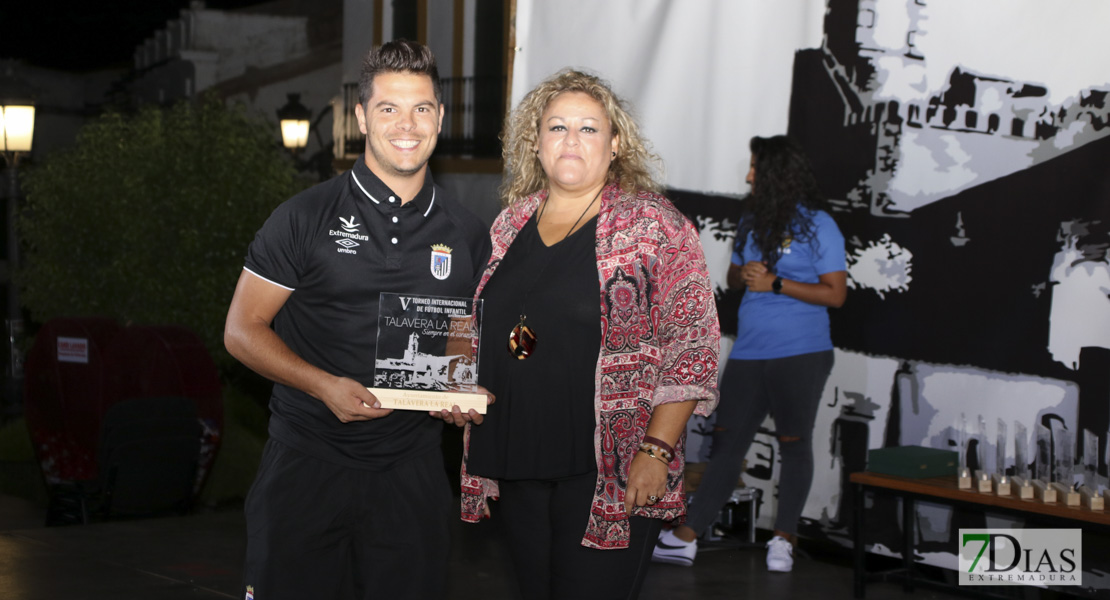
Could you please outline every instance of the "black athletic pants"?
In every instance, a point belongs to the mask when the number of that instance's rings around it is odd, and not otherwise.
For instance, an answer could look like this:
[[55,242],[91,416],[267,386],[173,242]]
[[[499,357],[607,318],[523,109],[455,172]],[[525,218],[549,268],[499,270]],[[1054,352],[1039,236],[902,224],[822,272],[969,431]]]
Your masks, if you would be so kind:
[[259,470],[245,505],[248,536],[243,598],[250,587],[255,600],[399,599],[404,598],[423,600],[444,598],[448,563],[450,518],[458,518],[439,449],[416,457],[385,471],[360,470],[343,467],[297,452],[271,439],[267,443]]

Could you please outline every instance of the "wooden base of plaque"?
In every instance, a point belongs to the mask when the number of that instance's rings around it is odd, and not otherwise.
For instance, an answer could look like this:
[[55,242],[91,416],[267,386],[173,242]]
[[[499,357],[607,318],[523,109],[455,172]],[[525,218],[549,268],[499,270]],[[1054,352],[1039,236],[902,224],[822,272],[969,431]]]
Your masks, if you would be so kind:
[[1011,496],[1011,480],[1007,476],[999,474],[994,474],[992,477],[994,484],[995,493],[999,496]]
[[1056,490],[1058,499],[1066,506],[1079,506],[1081,502],[1080,494],[1070,486],[1057,482],[1053,482],[1049,484]]
[[1085,485],[1079,488],[1079,493],[1081,496],[1083,505],[1093,511],[1100,511],[1104,510],[1104,497],[1096,491]]
[[1014,492],[1014,495],[1023,500],[1034,498],[1034,492],[1035,488],[1031,485],[1030,480],[1017,476],[1011,477],[1012,488]]
[[981,470],[977,470],[975,473],[976,490],[981,493],[992,493],[993,489],[993,483],[991,475]]
[[451,411],[456,404],[464,414],[472,408],[479,414],[485,414],[487,407],[487,394],[478,393],[382,388],[366,388],[379,400],[382,408],[400,410],[437,411],[446,410]]
[[1035,497],[1042,502],[1049,504],[1057,502],[1057,490],[1049,483],[1038,479],[1029,480],[1034,489]]

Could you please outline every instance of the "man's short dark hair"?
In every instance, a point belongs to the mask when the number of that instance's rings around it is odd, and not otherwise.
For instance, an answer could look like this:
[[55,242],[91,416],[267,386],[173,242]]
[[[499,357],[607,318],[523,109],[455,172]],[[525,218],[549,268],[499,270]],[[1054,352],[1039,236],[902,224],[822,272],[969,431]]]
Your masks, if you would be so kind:
[[392,73],[423,74],[431,77],[437,102],[442,104],[442,90],[434,53],[425,45],[404,39],[397,39],[370,50],[364,59],[359,84],[359,99],[364,108],[372,95],[374,78],[379,74]]

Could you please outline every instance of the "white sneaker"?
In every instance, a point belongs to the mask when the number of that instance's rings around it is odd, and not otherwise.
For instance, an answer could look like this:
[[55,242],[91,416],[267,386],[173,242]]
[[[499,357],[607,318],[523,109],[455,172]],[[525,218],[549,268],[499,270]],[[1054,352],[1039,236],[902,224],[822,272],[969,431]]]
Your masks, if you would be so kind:
[[780,572],[791,572],[793,563],[793,547],[790,542],[780,536],[774,536],[767,544],[768,551],[766,560],[769,571]]
[[697,540],[687,542],[677,538],[671,530],[665,530],[660,533],[653,551],[652,560],[655,562],[673,564],[684,566],[692,566],[697,552]]

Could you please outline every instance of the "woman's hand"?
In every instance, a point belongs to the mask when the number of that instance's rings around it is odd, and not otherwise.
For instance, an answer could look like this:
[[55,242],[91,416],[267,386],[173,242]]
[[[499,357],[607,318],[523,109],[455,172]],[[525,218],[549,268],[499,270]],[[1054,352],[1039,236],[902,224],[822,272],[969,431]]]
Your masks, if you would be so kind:
[[771,273],[763,262],[752,261],[745,264],[741,269],[741,279],[748,290],[756,292],[769,292],[776,277],[775,274]]
[[[430,411],[429,415],[460,427],[464,426],[467,422],[479,425],[484,421],[484,416],[473,409],[469,409],[467,413],[462,413],[459,407],[456,404],[451,411],[444,409],[440,411]],[[495,396],[482,386],[477,386],[477,393],[484,393],[487,397],[487,406],[495,403]]]
[[630,466],[625,502],[626,514],[630,514],[635,506],[650,506],[663,497],[666,491],[666,486],[669,469],[667,464],[642,452],[637,451]]
[[[804,283],[783,278],[780,294],[810,304],[835,308],[842,306],[846,298],[847,290],[847,271],[836,271],[818,275],[818,283]],[[776,277],[774,273],[768,271],[765,264],[753,261],[741,266],[731,265],[728,277],[730,287],[735,287],[736,283],[742,283],[748,290],[756,292],[771,292]]]

